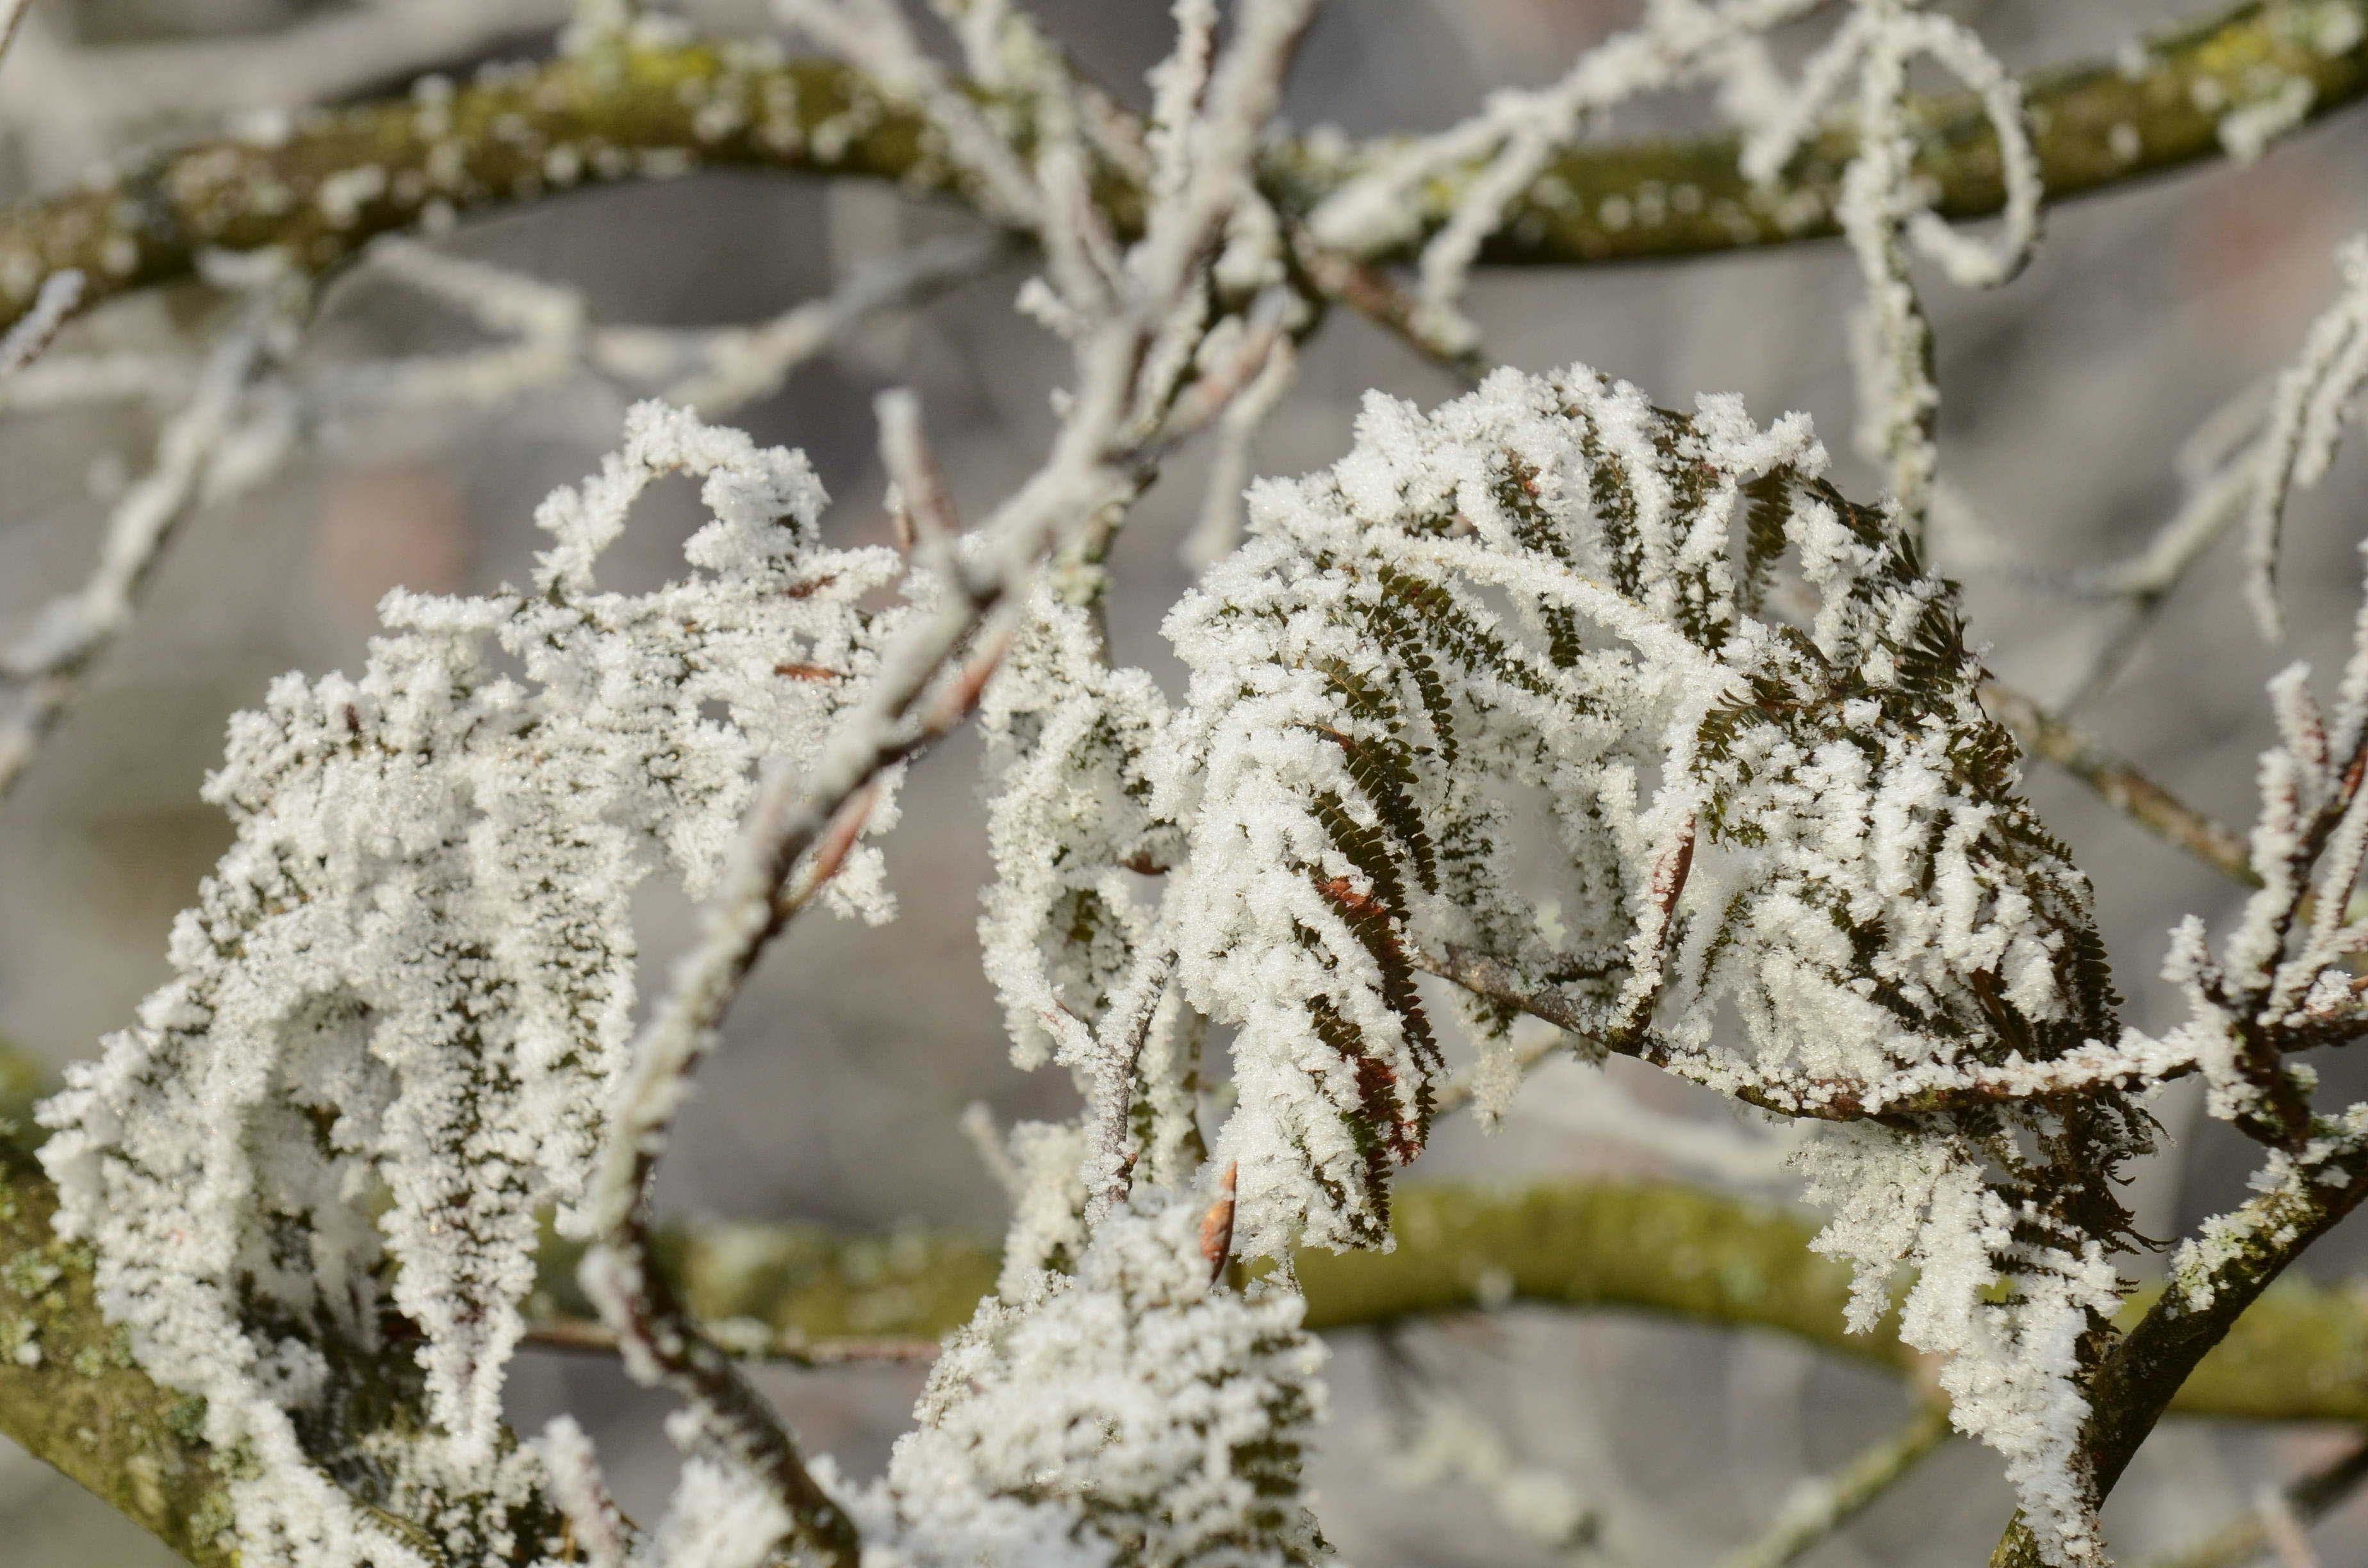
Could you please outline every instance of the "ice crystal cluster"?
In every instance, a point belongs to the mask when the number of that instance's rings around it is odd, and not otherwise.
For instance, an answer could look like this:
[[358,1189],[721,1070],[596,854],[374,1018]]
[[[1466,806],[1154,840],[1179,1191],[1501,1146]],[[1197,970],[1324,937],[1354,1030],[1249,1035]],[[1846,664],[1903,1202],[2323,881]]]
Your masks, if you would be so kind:
[[1007,1284],[946,1346],[916,1410],[918,1427],[897,1443],[885,1482],[858,1511],[867,1537],[899,1568],[1281,1568],[1318,1561],[1324,1544],[1299,1495],[1302,1451],[1321,1408],[1322,1346],[1300,1329],[1301,1299],[1278,1288],[1251,1300],[1220,1282],[1199,1244],[1203,1208],[1178,1192],[1145,1187],[1104,1218],[1069,1271],[1036,1270]]
[[[237,838],[173,933],[174,978],[46,1109],[63,1228],[95,1243],[102,1302],[152,1373],[207,1400],[208,1440],[249,1466],[235,1490],[241,1543],[252,1562],[307,1564],[426,1562],[387,1517],[434,1520],[437,1548],[456,1562],[506,1556],[533,1493],[530,1460],[504,1450],[499,1401],[544,1210],[568,1217],[595,1155],[634,1011],[632,891],[653,868],[670,865],[696,892],[712,877],[746,804],[758,757],[806,756],[870,672],[894,611],[865,607],[902,569],[893,551],[827,549],[815,531],[825,495],[803,458],[648,403],[632,412],[624,451],[581,488],[555,493],[536,519],[552,538],[529,589],[470,599],[393,593],[360,676],[280,680],[262,710],[240,715],[207,796],[233,816]],[[595,566],[645,485],[670,471],[697,476],[712,519],[688,541],[689,576],[645,595],[603,591]],[[884,915],[874,853],[856,855],[833,886],[848,909]],[[359,1365],[390,1353],[416,1364],[373,1403],[356,1394]]]

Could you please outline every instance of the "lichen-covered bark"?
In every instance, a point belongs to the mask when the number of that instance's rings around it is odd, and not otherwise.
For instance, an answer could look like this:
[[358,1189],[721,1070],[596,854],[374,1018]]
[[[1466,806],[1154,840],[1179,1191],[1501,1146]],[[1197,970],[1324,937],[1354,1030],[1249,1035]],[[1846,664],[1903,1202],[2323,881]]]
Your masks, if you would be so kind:
[[106,180],[28,204],[0,217],[0,319],[14,320],[47,273],[72,267],[86,273],[85,301],[190,276],[202,251],[278,248],[305,271],[325,272],[377,234],[438,223],[457,211],[543,199],[581,184],[665,177],[703,164],[767,166],[916,181],[926,177],[918,120],[884,104],[855,74],[823,61],[785,62],[751,49],[701,43],[673,48],[617,48],[481,75],[464,86],[427,80],[404,97],[299,113],[278,133],[229,135],[162,153]]
[[[88,277],[83,304],[191,276],[201,251],[279,248],[307,271],[327,271],[379,233],[432,225],[452,213],[544,199],[580,185],[673,176],[698,167],[751,168],[885,178],[922,192],[956,192],[959,182],[909,113],[882,98],[860,74],[825,61],[784,59],[758,47],[702,43],[612,48],[483,74],[466,85],[429,84],[404,97],[301,113],[276,133],[218,138],[159,153],[111,177],[0,213],[0,327],[22,313],[46,273],[73,267]],[[2139,71],[2106,63],[2059,71],[2030,84],[2037,145],[2050,198],[2075,196],[2219,153],[2223,116],[2307,81],[2311,119],[2368,94],[2368,0],[2245,6],[2155,47]],[[1566,153],[1513,209],[1486,255],[1494,264],[1555,265],[1708,253],[1828,234],[1851,134],[1838,129],[1815,140],[1779,188],[1758,190],[1740,176],[1732,138],[1584,146]],[[2003,197],[1997,146],[1979,113],[1963,98],[1937,97],[1917,109],[1924,141],[1918,162],[1947,216],[1970,219],[1997,210]],[[1269,171],[1287,206],[1311,205],[1354,170],[1301,142],[1275,149]],[[1140,199],[1122,181],[1105,177],[1098,193],[1121,231],[1133,226]],[[1442,222],[1462,191],[1452,176],[1422,191],[1425,224]]]
[[[808,1225],[723,1222],[661,1230],[655,1238],[655,1261],[676,1282],[684,1303],[694,1316],[712,1324],[735,1320],[761,1323],[781,1338],[811,1345],[849,1339],[942,1335],[970,1320],[981,1298],[994,1290],[1000,1260],[993,1245],[965,1235],[908,1228],[880,1236],[850,1235]],[[582,1245],[553,1239],[541,1254],[539,1287],[527,1304],[530,1317],[572,1320],[593,1314],[575,1279]]]
[[[96,1300],[93,1259],[86,1245],[60,1240],[53,1232],[56,1191],[32,1153],[39,1137],[28,1118],[33,1101],[50,1085],[34,1060],[0,1037],[0,1436],[14,1441],[143,1528],[197,1568],[241,1568],[227,1485],[239,1461],[207,1444],[204,1400],[160,1385],[135,1363],[123,1334],[107,1321]],[[351,1403],[366,1408],[383,1385],[369,1371]],[[520,1563],[537,1554],[532,1544],[552,1531],[521,1531]]]
[[230,1516],[223,1474],[202,1439],[203,1403],[158,1386],[133,1364],[121,1335],[103,1321],[94,1299],[91,1260],[85,1247],[58,1241],[51,1232],[53,1193],[30,1156],[15,1142],[0,1137],[0,1431],[144,1528],[199,1568],[232,1568],[238,1556],[227,1542]]
[[1852,1337],[1842,1331],[1851,1270],[1806,1249],[1816,1226],[1778,1210],[1661,1183],[1576,1182],[1496,1195],[1452,1188],[1409,1187],[1393,1209],[1397,1247],[1393,1253],[1305,1254],[1298,1261],[1315,1327],[1367,1325],[1516,1301],[1566,1307],[1629,1309],[1698,1323],[1772,1329],[1905,1371],[1917,1358],[1889,1333]]

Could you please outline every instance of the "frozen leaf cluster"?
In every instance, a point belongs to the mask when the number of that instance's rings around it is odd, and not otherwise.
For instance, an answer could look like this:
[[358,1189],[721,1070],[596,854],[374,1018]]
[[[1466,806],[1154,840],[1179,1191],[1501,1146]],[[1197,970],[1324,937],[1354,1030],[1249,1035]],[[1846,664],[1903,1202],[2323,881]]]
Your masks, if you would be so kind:
[[1815,1245],[1856,1269],[1850,1326],[1871,1330],[1891,1304],[1888,1288],[1895,1269],[1907,1264],[1917,1275],[1899,1303],[1899,1337],[1912,1346],[1947,1356],[1937,1375],[1955,1426],[1998,1450],[2028,1520],[2058,1558],[2100,1558],[2092,1477],[2081,1446],[2089,1405],[2072,1382],[2093,1358],[2100,1327],[2119,1304],[2123,1288],[2100,1238],[2074,1234],[2038,1200],[1989,1179],[1978,1139],[1852,1126],[1830,1131],[1802,1152],[1805,1196],[1834,1217]]
[[983,705],[982,724],[1005,767],[989,818],[990,843],[1004,874],[988,891],[982,929],[989,971],[1000,983],[1013,1050],[1025,1066],[1085,1048],[1079,1030],[1104,1013],[1127,979],[1133,954],[1150,941],[1153,911],[1138,891],[1142,872],[1164,869],[1182,848],[1175,824],[1155,816],[1140,763],[1168,722],[1168,705],[1145,671],[1109,666],[1086,612],[1047,592],[1040,595]]
[[[878,642],[901,611],[866,608],[903,570],[894,551],[827,548],[817,533],[824,493],[803,458],[654,403],[632,412],[624,450],[581,487],[556,492],[536,517],[552,538],[529,588],[470,598],[391,594],[360,676],[279,681],[262,710],[239,715],[206,796],[231,814],[237,837],[172,937],[173,978],[44,1110],[63,1228],[96,1244],[102,1301],[152,1375],[207,1399],[210,1442],[251,1462],[235,1487],[241,1542],[253,1560],[322,1568],[423,1561],[380,1517],[438,1520],[438,1549],[473,1562],[530,1518],[532,1462],[502,1439],[499,1400],[544,1210],[569,1223],[598,1145],[634,1011],[632,892],[653,869],[668,865],[696,892],[712,877],[750,795],[757,759],[807,756],[872,668]],[[688,575],[645,595],[603,590],[595,570],[640,493],[669,472],[695,476],[712,519],[687,542]],[[884,917],[875,851],[852,856],[832,890],[848,911]],[[364,1365],[393,1366],[386,1384],[358,1392]]]

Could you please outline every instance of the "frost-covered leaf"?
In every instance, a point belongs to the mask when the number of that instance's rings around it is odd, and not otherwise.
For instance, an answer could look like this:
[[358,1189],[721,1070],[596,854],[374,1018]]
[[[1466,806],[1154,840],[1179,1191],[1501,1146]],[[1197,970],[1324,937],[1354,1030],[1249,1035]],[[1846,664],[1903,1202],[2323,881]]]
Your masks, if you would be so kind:
[[[1240,1165],[1239,1246],[1251,1253],[1383,1240],[1388,1168],[1422,1146],[1438,1055],[1417,981],[1417,955],[1477,942],[1584,1021],[1596,1040],[1765,1108],[1822,1120],[1881,1119],[1888,1130],[1851,1147],[1869,1188],[1904,1193],[1879,1237],[1843,1219],[1827,1243],[1877,1278],[1909,1257],[1941,1258],[1978,1208],[1980,1265],[1936,1271],[1907,1325],[1911,1343],[1963,1360],[1962,1421],[2009,1452],[2032,1509],[2066,1555],[2090,1542],[2071,1457],[2082,1353],[2118,1285],[2099,1259],[2125,1233],[2109,1172],[2146,1142],[2145,1123],[2107,1081],[2079,1097],[2042,1094],[2043,1063],[2086,1061],[2119,1035],[2086,883],[2020,799],[2015,749],[1982,710],[1951,585],[1924,573],[1894,515],[1850,506],[1819,478],[1825,457],[1799,418],[1759,429],[1731,398],[1704,398],[1684,417],[1584,369],[1545,379],[1499,371],[1479,392],[1428,414],[1374,396],[1350,454],[1325,473],[1253,490],[1250,541],[1182,601],[1167,626],[1192,681],[1156,754],[1154,810],[1188,835],[1167,904],[1186,999],[1234,1028],[1235,1107],[1214,1156]],[[1943,1210],[1921,1193],[1936,1159],[1975,1196]],[[1559,951],[1536,939],[1551,896],[1570,936]],[[1562,864],[1532,852],[1551,831]]]
[[[499,1401],[543,1211],[579,1199],[630,1035],[636,949],[629,903],[636,882],[665,862],[697,889],[729,842],[761,755],[799,762],[870,672],[889,612],[863,608],[902,568],[893,551],[831,550],[816,534],[824,493],[802,457],[651,403],[630,415],[625,450],[582,487],[554,494],[536,519],[553,538],[530,589],[467,599],[392,594],[361,676],[278,681],[263,710],[238,715],[207,797],[231,813],[237,838],[173,934],[175,977],[44,1111],[63,1228],[97,1244],[102,1302],[154,1376],[207,1398],[211,1441],[258,1462],[237,1488],[241,1531],[256,1561],[329,1568],[370,1561],[377,1515],[341,1503],[331,1477],[390,1517],[429,1518],[463,1560],[503,1527],[493,1477],[529,1461],[504,1455]],[[712,520],[688,541],[689,576],[644,595],[602,591],[593,568],[646,484],[677,470],[698,477]],[[863,855],[833,884],[853,909],[881,916],[875,855]],[[355,1397],[352,1359],[394,1353],[385,1409]]]

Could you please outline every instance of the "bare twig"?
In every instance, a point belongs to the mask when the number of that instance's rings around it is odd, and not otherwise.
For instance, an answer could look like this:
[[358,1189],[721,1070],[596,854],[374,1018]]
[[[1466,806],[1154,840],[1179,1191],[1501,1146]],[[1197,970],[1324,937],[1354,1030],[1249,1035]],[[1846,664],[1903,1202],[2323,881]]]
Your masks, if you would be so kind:
[[[2288,1518],[2306,1527],[2348,1501],[2368,1479],[2368,1440],[2357,1440],[2332,1460],[2287,1483],[2277,1496]],[[2188,1550],[2157,1560],[2151,1568],[2246,1568],[2271,1549],[2270,1520],[2258,1505]]]
[[2060,705],[2066,714],[2098,697],[2112,686],[2135,655],[2175,591],[2212,546],[2242,517],[2254,483],[2252,464],[2238,458],[2194,477],[2183,502],[2144,551],[2117,568],[2090,574],[2077,591],[2115,597],[2123,602],[2122,615]]
[[882,311],[911,307],[970,280],[1018,248],[1007,235],[982,233],[923,243],[854,273],[837,290],[754,324],[699,329],[594,324],[579,291],[407,241],[381,242],[371,255],[382,273],[465,312],[481,327],[509,340],[492,350],[343,366],[317,379],[315,392],[334,407],[359,409],[502,402],[586,372],[657,389],[665,400],[714,415],[777,392],[797,368],[844,338],[859,323]]
[[2100,743],[2061,720],[2019,691],[1994,681],[1984,684],[1981,694],[1987,709],[2030,751],[2062,767],[2133,822],[2225,876],[2251,887],[2261,885],[2242,836],[2177,799]]
[[2307,1534],[2278,1488],[2263,1487],[2258,1497],[2256,1510],[2263,1524],[2274,1554],[2282,1568],[2319,1568],[2318,1559],[2308,1540]]
[[[1494,1069],[1520,1077],[1554,1057],[1574,1048],[1574,1040],[1566,1033],[1558,1032],[1535,1035],[1511,1042],[1505,1047],[1506,1059]],[[1480,1096],[1478,1075],[1473,1072],[1461,1073],[1439,1087],[1433,1097],[1434,1115],[1444,1117],[1472,1106]],[[1439,968],[1428,968],[1428,972],[1441,973]],[[1466,984],[1452,975],[1441,976]]]
[[[939,1340],[916,1336],[814,1340],[753,1322],[706,1324],[705,1334],[723,1352],[742,1359],[817,1369],[847,1366],[917,1364],[934,1360],[939,1350]],[[620,1336],[604,1324],[581,1318],[545,1318],[529,1324],[522,1343],[528,1346],[564,1353],[615,1357],[622,1352]]]
[[1384,268],[1351,254],[1320,245],[1302,231],[1294,235],[1296,259],[1319,297],[1345,305],[1464,385],[1475,387],[1490,363],[1476,345],[1444,335],[1424,312],[1420,301]]
[[0,656],[0,684],[17,688],[15,709],[0,722],[0,797],[6,797],[74,697],[89,666],[120,637],[132,618],[140,598],[179,528],[225,483],[250,482],[253,453],[238,451],[237,431],[248,410],[250,386],[265,360],[268,336],[289,306],[268,289],[248,305],[208,357],[188,404],[165,425],[157,440],[154,466],[114,505],[97,564],[82,587],[44,606],[33,627]]
[[901,543],[927,569],[942,572],[951,565],[953,542],[962,530],[960,516],[923,428],[918,400],[908,389],[894,389],[882,393],[874,402],[882,462],[894,491],[889,510]]
[[1947,1408],[1928,1404],[1899,1429],[1869,1446],[1835,1474],[1801,1483],[1764,1536],[1727,1558],[1723,1568],[1781,1568],[1799,1559],[1869,1507],[1944,1443],[1952,1432]]

